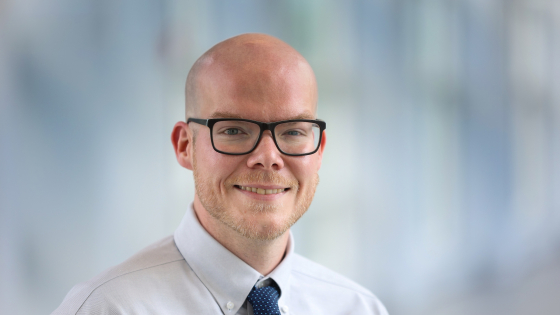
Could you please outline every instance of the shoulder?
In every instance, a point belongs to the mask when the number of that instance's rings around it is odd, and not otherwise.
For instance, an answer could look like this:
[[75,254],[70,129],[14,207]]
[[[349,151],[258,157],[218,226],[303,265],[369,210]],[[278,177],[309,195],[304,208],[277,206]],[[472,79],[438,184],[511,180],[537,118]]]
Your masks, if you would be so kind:
[[294,260],[293,271],[300,276],[305,278],[309,281],[318,282],[324,285],[336,287],[340,290],[346,290],[354,292],[361,295],[374,297],[374,296],[370,291],[349,279],[333,271],[298,254],[295,254]]
[[[150,282],[150,278],[155,281],[170,268],[184,268],[184,266],[180,266],[172,267],[179,264],[185,260],[176,247],[173,236],[169,236],[145,248],[122,263],[106,270],[97,276],[87,281],[74,286],[57,309],[51,314],[75,314],[90,301],[95,301],[95,304],[110,303],[110,299],[118,299],[121,293],[128,294],[122,289],[137,288],[142,286],[141,282]],[[100,301],[102,297],[104,301]]]
[[306,302],[299,306],[307,312],[315,313],[321,311],[315,308],[324,304],[330,310],[328,313],[333,314],[342,313],[346,314],[347,310],[360,310],[356,313],[364,314],[387,315],[386,309],[377,297],[367,289],[347,278],[333,271],[298,254],[295,254],[292,270],[292,288],[293,294],[297,295],[305,296]]

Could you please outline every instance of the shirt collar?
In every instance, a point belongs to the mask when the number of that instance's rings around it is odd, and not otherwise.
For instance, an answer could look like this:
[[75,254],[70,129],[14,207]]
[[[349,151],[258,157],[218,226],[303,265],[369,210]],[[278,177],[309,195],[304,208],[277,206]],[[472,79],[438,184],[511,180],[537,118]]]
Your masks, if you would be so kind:
[[[294,248],[293,236],[290,231],[289,240],[285,256],[279,265],[268,275],[264,277],[259,273],[220,244],[202,227],[197,218],[192,204],[174,234],[174,240],[179,250],[191,268],[217,301],[224,314],[235,314],[243,304],[250,291],[257,282],[271,278],[277,283],[281,290],[280,305],[286,305],[289,300],[290,277],[291,273]],[[228,302],[233,302],[233,308],[228,310]]]

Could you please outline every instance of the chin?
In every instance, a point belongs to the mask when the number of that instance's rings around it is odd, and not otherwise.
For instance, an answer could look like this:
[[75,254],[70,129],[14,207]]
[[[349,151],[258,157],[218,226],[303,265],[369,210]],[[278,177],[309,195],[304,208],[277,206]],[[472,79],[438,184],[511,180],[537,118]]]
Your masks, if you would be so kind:
[[265,227],[260,229],[252,230],[238,231],[243,236],[247,238],[252,240],[267,241],[271,241],[275,240],[279,238],[285,234],[289,228],[287,229],[281,228],[283,229]]
[[310,205],[299,205],[295,203],[291,207],[281,202],[280,203],[258,202],[242,203],[241,209],[236,210],[236,216],[231,212],[220,217],[220,221],[228,226],[243,236],[250,239],[267,241],[274,240],[285,234],[294,223],[298,221]]
[[277,239],[286,233],[293,223],[290,218],[281,217],[283,218],[276,218],[277,214],[265,213],[250,215],[250,218],[246,219],[246,218],[239,220],[234,224],[229,226],[243,236],[250,239],[268,241]]

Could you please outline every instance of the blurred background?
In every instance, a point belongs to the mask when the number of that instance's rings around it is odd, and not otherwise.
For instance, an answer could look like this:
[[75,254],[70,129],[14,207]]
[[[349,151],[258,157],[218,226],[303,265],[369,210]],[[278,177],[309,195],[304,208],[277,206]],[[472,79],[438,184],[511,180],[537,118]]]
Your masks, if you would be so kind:
[[237,1],[217,0],[1,0],[0,5],[0,314],[50,314],[74,284],[84,281],[174,231],[194,197],[192,174],[176,163],[169,137],[174,122],[184,119],[183,85],[190,66],[207,49],[228,37],[247,32],[261,32],[276,36],[296,48],[313,66],[319,83],[319,117],[327,121],[328,140],[317,194],[309,211],[294,228],[296,251],[351,278],[377,294],[392,315],[521,314],[560,314],[560,1],[513,0]]

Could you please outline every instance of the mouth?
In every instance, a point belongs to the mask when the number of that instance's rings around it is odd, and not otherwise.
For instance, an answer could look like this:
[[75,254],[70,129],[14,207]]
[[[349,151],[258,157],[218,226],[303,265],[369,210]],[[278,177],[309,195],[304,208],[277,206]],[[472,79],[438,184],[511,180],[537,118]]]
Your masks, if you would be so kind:
[[289,188],[269,188],[271,189],[256,187],[236,185],[233,186],[241,190],[243,190],[248,192],[252,192],[261,195],[268,195],[279,194],[287,191],[291,189]]

